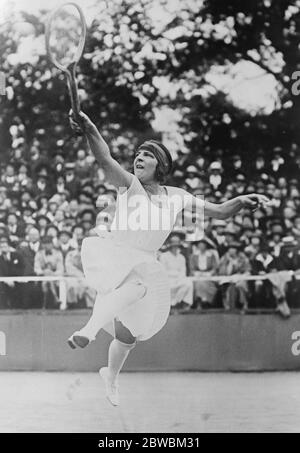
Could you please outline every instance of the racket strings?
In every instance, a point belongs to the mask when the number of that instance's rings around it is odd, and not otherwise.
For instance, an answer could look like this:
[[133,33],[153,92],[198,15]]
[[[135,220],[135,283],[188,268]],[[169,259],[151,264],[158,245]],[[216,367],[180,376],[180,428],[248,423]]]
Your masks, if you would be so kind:
[[49,40],[49,50],[53,59],[61,65],[67,68],[70,64],[78,59],[78,53],[80,49],[84,33],[84,28],[80,17],[77,10],[74,8],[68,9],[61,7],[52,18],[50,23],[48,32]]

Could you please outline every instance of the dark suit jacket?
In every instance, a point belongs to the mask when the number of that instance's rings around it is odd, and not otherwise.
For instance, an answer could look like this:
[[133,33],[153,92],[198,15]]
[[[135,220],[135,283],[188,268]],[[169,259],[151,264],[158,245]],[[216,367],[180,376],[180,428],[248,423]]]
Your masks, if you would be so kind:
[[12,251],[14,252],[10,252],[10,254],[9,258],[6,258],[2,255],[0,255],[0,275],[3,276],[20,276],[24,275],[24,262],[23,258],[20,253],[16,252]]
[[35,275],[34,268],[34,263],[35,255],[36,253],[29,247],[31,246],[28,246],[24,247],[20,247],[17,251],[22,257],[24,264],[24,275],[33,276]]

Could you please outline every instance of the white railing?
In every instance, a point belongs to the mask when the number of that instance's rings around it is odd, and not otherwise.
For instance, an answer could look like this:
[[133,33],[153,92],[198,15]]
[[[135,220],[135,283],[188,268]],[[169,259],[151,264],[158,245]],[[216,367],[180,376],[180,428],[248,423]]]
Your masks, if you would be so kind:
[[[64,311],[67,307],[67,282],[82,280],[84,280],[77,277],[67,276],[20,276],[18,277],[15,276],[11,277],[0,277],[0,282],[17,282],[21,283],[32,282],[51,282],[55,281],[59,282],[59,299],[61,302],[60,309]],[[274,272],[276,273],[271,273],[260,275],[240,274],[236,274],[228,276],[193,276],[187,277],[194,281],[213,281],[221,283],[224,282],[235,282],[243,280],[245,281],[249,281],[266,280],[273,276],[277,275],[281,272]],[[295,277],[296,279],[300,279],[300,273],[296,273],[293,271],[281,271],[284,272],[291,277]]]

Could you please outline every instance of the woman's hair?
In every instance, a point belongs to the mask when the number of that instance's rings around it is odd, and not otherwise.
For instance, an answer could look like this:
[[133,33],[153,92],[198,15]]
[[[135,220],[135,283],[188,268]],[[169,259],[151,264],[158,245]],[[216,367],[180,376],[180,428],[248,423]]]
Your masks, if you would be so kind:
[[161,183],[163,183],[166,181],[167,177],[171,172],[173,163],[171,155],[168,149],[162,143],[155,140],[148,140],[140,145],[138,149],[145,149],[151,151],[157,159],[158,163],[155,174],[155,178]]

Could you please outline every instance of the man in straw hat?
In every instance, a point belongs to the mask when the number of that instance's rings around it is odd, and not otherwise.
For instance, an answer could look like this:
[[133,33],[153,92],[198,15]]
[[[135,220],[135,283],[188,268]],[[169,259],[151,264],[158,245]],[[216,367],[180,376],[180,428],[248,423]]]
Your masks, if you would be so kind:
[[[241,250],[242,244],[237,241],[232,241],[228,246],[227,251],[220,261],[219,268],[219,275],[226,276],[230,276],[236,274],[250,274],[251,268],[249,260]],[[244,312],[248,306],[248,283],[244,280],[233,282],[229,279],[225,278],[222,283],[222,290],[224,309],[229,310],[235,307],[237,302],[242,306]]]

